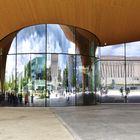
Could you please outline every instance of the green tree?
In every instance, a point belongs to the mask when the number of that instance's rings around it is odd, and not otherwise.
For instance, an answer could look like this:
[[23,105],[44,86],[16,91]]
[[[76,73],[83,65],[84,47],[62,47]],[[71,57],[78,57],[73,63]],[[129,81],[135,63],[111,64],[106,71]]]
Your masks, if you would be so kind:
[[22,82],[21,80],[22,86],[22,88],[27,85],[28,81],[27,72],[27,66],[25,64],[24,69],[24,76],[22,78]]
[[20,88],[19,86],[20,90],[21,91],[23,87],[23,77],[21,75],[20,80]]
[[47,81],[51,81],[52,80],[51,73],[51,69],[50,66],[47,70]]
[[5,81],[4,86],[5,91],[8,90],[9,90],[9,83]]
[[74,87],[76,86],[76,77],[74,73],[73,72],[71,84],[73,88]]
[[63,72],[63,85],[65,88],[68,87],[68,68],[67,65]]
[[47,71],[46,73],[47,69],[46,71],[46,65],[44,65],[43,75],[43,79],[46,80],[47,75],[46,77],[47,73],[46,75]]
[[15,79],[13,74],[12,72],[11,82],[10,86],[11,90],[15,90]]
[[61,70],[59,68],[58,73],[58,77],[57,78],[60,83],[61,81]]
[[27,65],[27,80],[31,80],[31,61],[29,61]]

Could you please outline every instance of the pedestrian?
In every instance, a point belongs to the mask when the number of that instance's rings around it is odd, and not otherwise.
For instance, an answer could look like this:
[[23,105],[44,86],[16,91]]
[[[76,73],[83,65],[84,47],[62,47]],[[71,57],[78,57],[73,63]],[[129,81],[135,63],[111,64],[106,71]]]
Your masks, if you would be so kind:
[[19,103],[22,104],[22,93],[20,93],[19,96]]
[[33,105],[33,99],[34,97],[32,93],[31,98],[31,102]]
[[28,102],[28,94],[26,94],[25,97],[25,106]]
[[121,86],[120,91],[123,97],[123,86],[122,88]]
[[69,102],[69,95],[67,98],[67,102]]

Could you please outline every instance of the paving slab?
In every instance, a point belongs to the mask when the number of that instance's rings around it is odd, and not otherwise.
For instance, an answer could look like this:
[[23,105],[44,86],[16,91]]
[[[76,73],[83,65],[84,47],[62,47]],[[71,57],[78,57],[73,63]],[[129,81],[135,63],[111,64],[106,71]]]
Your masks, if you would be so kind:
[[39,108],[33,107],[35,108],[25,107],[1,107],[0,110],[0,140],[74,140],[74,138],[71,134],[67,129],[52,111],[48,108],[38,107]]
[[140,104],[101,104],[103,105],[90,106],[70,107],[61,107],[51,108],[51,109],[64,123],[74,136],[76,134],[78,139],[87,140],[140,140]]

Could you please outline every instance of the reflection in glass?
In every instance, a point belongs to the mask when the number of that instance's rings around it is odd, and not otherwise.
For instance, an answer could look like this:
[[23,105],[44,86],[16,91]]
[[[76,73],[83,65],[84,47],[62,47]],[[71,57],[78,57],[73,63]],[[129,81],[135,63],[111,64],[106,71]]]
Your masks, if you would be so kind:
[[129,60],[135,60],[133,59],[137,60],[140,60],[140,42],[134,42],[132,43],[126,43],[126,59]]
[[[77,55],[76,60],[76,87],[77,95],[78,101],[77,99],[77,104],[80,105],[84,103],[85,104],[93,104],[94,102],[94,90],[95,86],[94,79],[94,59],[92,57],[88,57],[88,60],[86,56],[82,56],[78,55],[80,56]],[[86,98],[86,102],[85,100]]]
[[[48,24],[47,27],[47,52],[50,53],[64,53],[75,54],[75,46],[73,40],[74,42],[74,37],[73,33],[68,26],[60,25],[62,26],[55,24]],[[71,36],[70,37],[70,38],[67,37]]]
[[[1,81],[2,73],[0,72],[0,93],[2,91],[1,86],[2,88]],[[0,54],[0,71],[1,71],[2,65],[2,56]]]
[[37,25],[33,26],[25,28],[18,32],[17,37],[17,53],[44,53],[45,51],[45,40],[46,36],[45,33],[45,25]]
[[[29,105],[29,100],[31,88],[30,89],[31,81],[31,71],[30,58],[30,54],[26,54],[24,55],[17,55],[17,65],[16,74],[17,78],[15,79],[17,80],[16,83],[17,84],[16,87],[16,91],[18,98],[19,96],[21,97],[20,101],[20,105],[21,104]],[[25,99],[26,96],[26,101]]]
[[45,101],[48,95],[47,95],[48,93],[46,91],[46,73],[45,75],[46,70],[45,59],[45,55],[41,54],[37,55],[33,55],[32,53],[31,58],[31,84],[32,82],[31,88],[32,86],[31,98],[33,98],[32,103],[35,106],[45,106]]
[[12,42],[11,45],[10,49],[9,50],[8,54],[16,54],[16,37],[15,37]]
[[75,87],[74,82],[74,60],[75,60],[73,55],[54,54],[49,54],[47,58],[47,61],[49,65],[47,65],[47,88],[50,92],[50,98],[49,105],[52,106],[62,106],[67,105],[67,98],[72,101],[68,104],[70,105],[74,105],[74,96],[73,91]]
[[100,53],[101,49],[101,47],[97,47],[95,53],[95,57],[100,59],[101,55],[101,51]]
[[98,69],[95,69],[94,62],[95,53],[94,54],[97,43],[97,40],[93,34],[81,29],[70,26],[61,25],[55,24],[42,24],[28,27],[18,32],[12,43],[7,60],[5,84],[6,90],[8,94],[8,100],[12,97],[12,104],[10,101],[10,105],[27,106],[65,106],[74,105],[93,104],[94,99],[95,82],[94,78],[98,76]]
[[15,91],[15,71],[16,65],[15,67],[16,61],[15,57],[16,59],[15,55],[7,55],[6,71],[5,74],[5,90],[8,91]]
[[127,61],[126,64],[126,91],[125,91],[127,95],[127,102],[131,103],[133,103],[131,102],[136,103],[140,101],[140,93],[139,95],[140,87],[140,70],[139,72],[140,68],[140,63],[139,61],[131,60],[132,61]]
[[124,60],[124,44],[117,44],[119,45],[115,45],[109,46],[99,47],[101,54],[101,59],[104,60],[113,60],[111,59],[115,60],[113,59],[120,60]]
[[87,32],[86,30],[82,30],[78,28],[76,28],[75,33],[75,38],[76,50],[76,54],[78,54],[90,56],[95,56],[94,53],[95,53],[95,49],[97,45],[97,42],[95,38],[92,34],[92,33]]
[[[124,61],[101,61],[101,66],[100,70],[101,74],[101,96],[103,96],[102,98],[102,102],[124,102],[123,94],[125,89],[125,68]],[[123,92],[120,92],[120,89],[123,89]],[[104,95],[107,95],[111,97],[109,98],[106,96]]]

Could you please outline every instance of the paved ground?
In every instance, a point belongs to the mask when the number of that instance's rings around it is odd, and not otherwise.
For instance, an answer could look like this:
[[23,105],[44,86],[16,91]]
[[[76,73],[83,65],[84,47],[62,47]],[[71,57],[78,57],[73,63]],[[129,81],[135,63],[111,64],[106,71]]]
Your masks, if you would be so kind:
[[72,140],[74,139],[72,135],[71,134],[58,119],[55,114],[51,112],[49,108],[35,108],[21,107],[23,108],[17,107],[18,108],[10,107],[1,107],[0,110],[0,140]]
[[104,104],[100,105],[93,106],[75,107],[67,107],[51,108],[52,111],[55,112],[60,120],[64,122],[64,123],[67,127],[73,134],[73,135],[77,135],[77,140],[79,136],[82,140],[139,140],[140,138],[140,104]]
[[49,108],[39,107],[38,108],[34,107],[0,107],[0,140],[74,140],[72,139],[81,140],[136,140],[140,140],[140,104],[100,104],[102,105],[90,106],[66,107],[53,107]]

